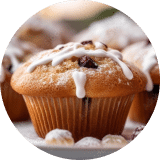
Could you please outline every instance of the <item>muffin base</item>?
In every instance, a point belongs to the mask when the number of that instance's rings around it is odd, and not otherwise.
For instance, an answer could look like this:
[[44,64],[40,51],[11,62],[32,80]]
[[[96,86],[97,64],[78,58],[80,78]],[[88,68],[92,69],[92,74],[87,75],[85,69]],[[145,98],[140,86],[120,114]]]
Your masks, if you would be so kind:
[[91,136],[96,138],[101,139],[108,134],[113,134],[120,135],[123,130],[125,123],[134,95],[124,96],[125,97],[105,98],[90,98],[80,99],[76,97],[55,98],[53,97],[35,97],[31,96],[23,95],[29,111],[32,122],[37,133],[40,137],[45,138],[45,135],[50,131],[57,128],[62,129],[69,130],[72,134],[75,141],[77,141],[84,137]]
[[5,82],[1,83],[1,93],[4,105],[8,115],[12,122],[13,121],[20,121],[29,119],[29,115],[26,105],[22,96],[22,95],[19,94],[12,89],[9,82],[3,81]]
[[133,121],[134,121],[146,124],[149,120],[152,115],[152,114],[154,110],[158,99],[159,91],[159,85],[154,85],[154,89],[150,92],[144,91],[139,93],[135,95],[134,99],[129,112],[129,118]]

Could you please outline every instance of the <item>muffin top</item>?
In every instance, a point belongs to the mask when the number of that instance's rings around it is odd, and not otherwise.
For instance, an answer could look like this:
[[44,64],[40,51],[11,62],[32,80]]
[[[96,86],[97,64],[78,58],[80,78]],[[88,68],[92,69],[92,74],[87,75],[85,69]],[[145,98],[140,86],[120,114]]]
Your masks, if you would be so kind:
[[148,80],[148,82],[146,88],[147,91],[151,91],[153,88],[153,83],[156,84],[160,84],[160,76],[158,62],[155,51],[154,50],[149,40],[145,41],[144,41],[133,44],[124,49],[122,52],[125,61],[131,62],[136,66],[142,70],[146,76]]
[[17,68],[32,55],[37,52],[41,50],[36,47],[36,46],[28,42],[24,42],[20,40],[16,37],[13,37],[10,42],[7,48],[6,49],[2,62],[1,68],[0,83],[4,82],[5,79],[6,81],[6,77],[10,77],[9,74],[12,75],[10,74],[14,73]]
[[53,49],[43,51],[33,57],[21,66],[13,75],[11,81],[11,85],[15,91],[21,94],[33,96],[43,96],[62,97],[66,97],[77,96],[78,98],[89,97],[108,97],[123,96],[143,91],[145,89],[146,81],[145,75],[136,67],[122,60],[122,55],[119,51],[108,48],[107,45],[100,42],[84,41],[80,43],[73,43],[71,42],[64,45],[59,45]]
[[68,25],[61,22],[58,22],[45,19],[40,16],[41,15],[36,14],[27,20],[19,29],[16,33],[16,36],[20,39],[24,41],[28,41],[33,44],[37,46],[38,48],[47,49],[51,49],[58,45],[58,44],[68,43],[73,35],[73,29],[70,29],[70,27]]

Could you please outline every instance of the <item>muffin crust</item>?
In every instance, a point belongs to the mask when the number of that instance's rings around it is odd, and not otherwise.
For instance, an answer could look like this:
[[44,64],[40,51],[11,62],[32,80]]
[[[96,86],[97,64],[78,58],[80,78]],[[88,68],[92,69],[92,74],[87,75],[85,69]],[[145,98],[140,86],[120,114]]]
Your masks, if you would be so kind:
[[[92,60],[98,65],[98,69],[92,68],[80,67],[78,64],[78,57],[74,56],[64,60],[53,67],[51,62],[45,63],[47,64],[38,65],[32,70],[34,71],[28,72],[29,66],[44,58],[52,55],[57,54],[61,51],[68,48],[66,47],[76,45],[73,43],[69,43],[65,45],[60,45],[53,49],[41,52],[22,65],[14,74],[12,78],[11,84],[14,90],[21,94],[25,95],[38,96],[66,97],[76,96],[76,88],[74,80],[72,76],[74,71],[84,72],[86,75],[86,81],[85,85],[86,97],[108,97],[123,96],[132,94],[143,91],[145,87],[146,83],[146,79],[143,73],[137,68],[127,63],[122,60],[124,63],[133,74],[133,78],[129,80],[124,74],[120,65],[111,58],[107,57],[103,57],[91,56]],[[79,43],[77,48],[84,48],[85,52],[87,50],[90,52],[95,51],[99,51],[103,50],[107,53],[112,51],[119,54],[119,59],[122,58],[118,51],[113,50],[109,48],[105,45],[101,43],[89,43],[84,45]],[[101,48],[97,47],[97,44],[102,47]]]

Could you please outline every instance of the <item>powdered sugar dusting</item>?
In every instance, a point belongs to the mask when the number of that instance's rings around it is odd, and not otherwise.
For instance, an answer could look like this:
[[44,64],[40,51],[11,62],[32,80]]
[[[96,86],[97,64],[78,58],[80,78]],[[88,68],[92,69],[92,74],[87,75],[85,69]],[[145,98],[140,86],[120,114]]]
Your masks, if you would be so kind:
[[118,77],[118,82],[121,83],[123,81],[119,78]]
[[86,71],[83,72],[87,75],[89,75],[92,76],[90,75],[94,76],[96,72],[94,69],[89,69]]
[[151,44],[149,45],[148,46],[146,41],[141,41],[143,42],[136,43],[128,47],[123,51],[125,60],[133,63],[142,70],[145,75],[146,75],[147,81],[146,89],[147,91],[151,91],[153,88],[153,83],[150,74],[151,70],[156,66],[158,66],[158,62],[156,56],[156,54]]
[[114,71],[110,70],[108,72],[109,74],[113,74],[111,73]]
[[45,81],[43,81],[43,85],[47,84],[47,82]]
[[86,137],[82,139],[75,144],[75,147],[79,148],[88,147],[94,148],[101,147],[101,141],[98,139],[91,137]]
[[[100,41],[108,45],[111,44],[112,48],[122,49],[124,48],[131,43],[144,40],[148,38],[147,37],[138,25],[135,23],[128,17],[122,13],[118,13],[120,12],[116,13],[112,16],[110,17],[97,22],[92,23],[89,27],[81,32],[75,37],[75,41],[82,41],[91,39],[95,39],[98,41]],[[112,45],[115,44],[117,45]]]
[[[106,51],[102,49],[91,50],[87,50],[83,47],[79,47],[83,45],[79,43],[69,43],[64,45],[64,49],[53,55],[47,56],[49,57],[44,57],[41,59],[34,62],[30,65],[28,66],[27,71],[28,72],[30,73],[31,72],[39,65],[43,65],[48,63],[51,62],[52,62],[52,66],[56,66],[63,62],[66,59],[72,58],[74,56],[79,58],[80,57],[84,55],[99,57],[106,57],[110,58],[114,61],[119,64],[120,67],[116,68],[119,69],[121,68],[125,76],[130,80],[133,78],[133,75],[131,71],[126,65],[126,64],[121,61],[122,60],[122,56],[120,52],[116,50],[109,49]],[[100,45],[99,47],[101,47]]]
[[72,137],[71,131],[70,133],[68,130],[59,129],[55,129],[53,130],[48,133],[47,134],[45,138],[46,143],[53,145],[64,146],[72,146],[74,143],[74,139]]
[[[2,73],[0,77],[1,77],[1,81],[2,83],[5,79],[6,70],[9,70],[10,74],[11,73],[14,73],[18,67],[19,68],[22,64],[24,60],[26,60],[25,54],[26,55],[30,54],[29,53],[33,55],[34,54],[40,50],[36,48],[32,43],[19,40],[18,38],[14,36],[11,40],[7,48],[6,49],[4,56],[4,58],[2,64],[3,62],[3,68],[2,66],[3,70],[0,72]],[[9,59],[9,63],[6,64],[5,61],[5,59]],[[7,66],[11,66],[10,69],[7,68],[9,67]]]
[[58,82],[56,84],[57,86],[61,85],[65,85],[68,81],[70,77],[70,75],[69,70],[68,72],[62,73],[61,74],[59,78],[58,77]]
[[50,81],[49,83],[51,84],[55,82],[54,81],[52,77],[52,76],[51,74]]

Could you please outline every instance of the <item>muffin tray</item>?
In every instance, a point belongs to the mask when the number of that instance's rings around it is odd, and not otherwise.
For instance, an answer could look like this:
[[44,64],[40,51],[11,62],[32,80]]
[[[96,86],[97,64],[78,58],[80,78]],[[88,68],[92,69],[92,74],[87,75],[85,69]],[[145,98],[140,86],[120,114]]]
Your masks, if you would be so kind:
[[[24,137],[27,140],[32,144],[42,150],[52,155],[54,155],[60,157],[74,159],[96,158],[104,156],[112,153],[122,148],[122,146],[117,146],[117,148],[108,148],[110,149],[102,148],[82,148],[68,147],[64,147],[62,148],[58,147],[54,148],[49,145],[46,144],[44,140],[37,135],[31,122],[32,121],[24,121],[22,122],[18,122],[14,123],[15,126],[18,130]],[[123,132],[122,134],[124,138],[130,142],[131,136],[133,132],[137,126],[141,125],[140,123],[136,123],[131,121],[128,119],[126,122],[126,124]]]

